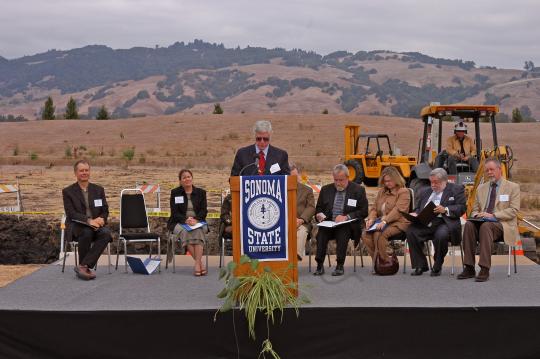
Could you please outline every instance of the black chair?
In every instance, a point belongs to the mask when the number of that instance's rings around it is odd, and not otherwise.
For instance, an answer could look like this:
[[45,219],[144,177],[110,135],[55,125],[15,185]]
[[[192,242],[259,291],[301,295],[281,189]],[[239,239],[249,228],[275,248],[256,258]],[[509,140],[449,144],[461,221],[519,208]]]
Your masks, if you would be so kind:
[[[222,268],[223,265],[226,247],[227,244],[232,245],[232,233],[230,234],[225,232],[225,228],[228,224],[223,222],[220,216],[219,233],[218,238],[220,246],[219,268]],[[226,198],[228,194],[227,192],[222,192],[220,199],[220,209],[222,208]]]
[[[144,195],[140,189],[122,189],[120,196],[120,219],[119,236],[117,250],[116,264],[115,268],[117,271],[120,249],[120,240],[123,244],[124,250],[125,270],[126,274],[128,265],[127,260],[127,243],[133,243],[148,242],[150,247],[149,252],[149,257],[152,257],[152,244],[157,241],[157,250],[161,262],[160,234],[151,232],[148,219]],[[126,233],[126,230],[140,230],[137,232],[132,232]],[[159,272],[161,272],[161,263],[160,261]]]
[[[309,272],[311,272],[312,264],[311,255],[312,257],[312,240],[316,245],[316,234],[314,235],[312,234],[313,230],[308,233],[308,237],[306,241],[308,250],[308,257],[309,259],[308,264],[308,268]],[[354,239],[350,238],[353,243],[352,249],[353,259],[354,257],[353,263],[354,263],[353,267],[353,271],[356,272],[356,250],[358,246],[354,246]],[[331,263],[330,254],[327,254],[328,266],[329,267],[331,267]],[[360,247],[361,265],[363,267],[364,267],[363,258],[361,249]],[[359,240],[359,246],[361,246],[361,240]],[[313,228],[317,227],[314,223]]]
[[[63,256],[62,273],[64,273],[65,269],[66,259],[67,255],[67,248],[68,244],[74,253],[75,267],[79,266],[78,265],[78,255],[77,250],[78,246],[78,242],[72,238],[72,240],[68,242],[64,241],[65,235],[65,225],[66,217],[64,213],[61,220],[61,243],[64,243],[63,248],[61,248],[61,252],[63,252]],[[111,268],[110,245],[110,241],[107,245],[108,265],[108,273],[111,274]],[[97,270],[97,263],[94,269]]]

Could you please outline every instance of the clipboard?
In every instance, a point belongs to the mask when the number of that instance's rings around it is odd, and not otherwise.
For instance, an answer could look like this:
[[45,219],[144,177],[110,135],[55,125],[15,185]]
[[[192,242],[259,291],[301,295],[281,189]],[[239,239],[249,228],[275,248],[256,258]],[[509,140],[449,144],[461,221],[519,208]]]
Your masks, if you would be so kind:
[[91,225],[84,221],[82,221],[75,219],[70,220],[75,223],[83,225],[90,228],[95,231],[96,231],[100,228]]
[[401,214],[408,220],[413,223],[419,223],[428,226],[431,221],[437,216],[437,214],[433,212],[436,206],[434,202],[430,201],[422,210],[417,216],[413,216],[406,212],[404,212],[400,211]]

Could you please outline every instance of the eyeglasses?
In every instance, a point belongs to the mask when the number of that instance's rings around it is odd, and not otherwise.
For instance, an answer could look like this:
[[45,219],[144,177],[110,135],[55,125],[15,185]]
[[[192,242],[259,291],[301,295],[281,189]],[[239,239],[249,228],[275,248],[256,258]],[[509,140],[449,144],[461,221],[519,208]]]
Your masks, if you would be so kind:
[[270,141],[270,138],[268,137],[256,137],[256,141],[259,142],[261,141],[268,142]]

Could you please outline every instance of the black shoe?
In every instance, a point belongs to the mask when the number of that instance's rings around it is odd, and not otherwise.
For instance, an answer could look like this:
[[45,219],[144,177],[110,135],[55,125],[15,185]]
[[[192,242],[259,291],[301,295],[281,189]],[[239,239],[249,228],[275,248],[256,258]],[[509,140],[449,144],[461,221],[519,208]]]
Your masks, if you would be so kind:
[[433,269],[430,274],[431,278],[432,277],[440,276],[441,274],[441,270],[439,269],[440,270]]
[[336,269],[332,272],[332,276],[340,276],[344,274],[344,270],[343,265],[336,265]]
[[322,264],[318,264],[317,267],[316,271],[312,274],[316,276],[320,276],[324,274],[325,273],[324,269],[324,265]]
[[426,268],[416,268],[414,272],[411,273],[411,276],[419,276],[423,274],[423,273],[428,271],[430,269]]
[[465,265],[463,272],[458,275],[457,278],[459,280],[466,279],[475,278],[476,274],[474,266],[469,265]]
[[302,261],[303,258],[298,254],[297,255],[297,259],[298,261]]

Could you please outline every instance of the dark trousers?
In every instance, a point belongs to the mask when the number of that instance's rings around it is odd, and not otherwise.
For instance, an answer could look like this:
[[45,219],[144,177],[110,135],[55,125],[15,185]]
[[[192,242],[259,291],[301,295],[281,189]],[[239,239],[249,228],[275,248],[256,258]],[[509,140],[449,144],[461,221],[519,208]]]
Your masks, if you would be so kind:
[[425,242],[428,240],[432,240],[435,249],[433,270],[441,270],[446,255],[448,251],[448,244],[450,233],[449,228],[441,218],[435,218],[430,227],[413,223],[407,230],[407,242],[409,246],[412,268],[428,268],[427,258],[424,254]]
[[84,227],[79,235],[75,238],[78,243],[79,251],[79,264],[88,266],[90,268],[94,267],[103,251],[112,240],[111,232],[108,228],[102,227],[95,231],[88,227]]
[[337,257],[337,265],[344,265],[348,243],[348,242],[351,237],[352,230],[350,224],[344,224],[333,228],[319,227],[316,239],[317,239],[317,251],[316,260],[318,264],[323,264],[326,256],[328,241],[332,239],[336,240],[337,247],[336,251]]
[[465,224],[463,238],[464,262],[465,265],[474,266],[477,243],[478,241],[480,247],[479,254],[479,265],[488,269],[491,267],[491,255],[494,242],[502,240],[504,235],[502,224],[498,222],[468,222]]

